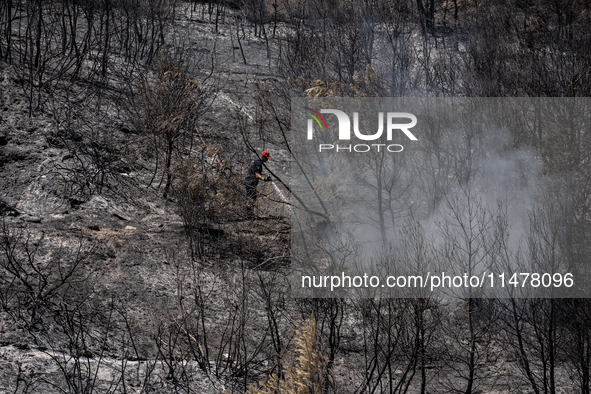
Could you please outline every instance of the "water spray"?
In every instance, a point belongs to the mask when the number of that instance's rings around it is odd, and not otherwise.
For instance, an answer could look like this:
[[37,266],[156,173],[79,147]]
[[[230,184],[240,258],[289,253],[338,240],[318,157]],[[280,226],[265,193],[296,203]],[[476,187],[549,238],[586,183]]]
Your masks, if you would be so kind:
[[281,199],[287,204],[287,206],[292,214],[293,214],[293,212],[292,208],[289,203],[289,202],[281,190],[276,184],[275,181],[273,181],[271,182]]

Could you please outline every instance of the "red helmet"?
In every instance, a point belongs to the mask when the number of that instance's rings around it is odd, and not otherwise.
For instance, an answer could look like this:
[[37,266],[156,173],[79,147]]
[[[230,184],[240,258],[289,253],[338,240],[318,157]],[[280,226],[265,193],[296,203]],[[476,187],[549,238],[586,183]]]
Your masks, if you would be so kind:
[[261,156],[267,159],[271,159],[270,153],[267,151],[263,151],[261,154]]

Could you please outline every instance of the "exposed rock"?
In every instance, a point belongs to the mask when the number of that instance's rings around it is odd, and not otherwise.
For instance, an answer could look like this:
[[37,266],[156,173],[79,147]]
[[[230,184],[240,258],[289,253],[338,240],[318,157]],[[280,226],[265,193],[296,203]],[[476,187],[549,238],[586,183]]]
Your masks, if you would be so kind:
[[[163,361],[151,360],[136,361],[130,360],[122,360],[86,352],[77,357],[53,350],[40,347],[33,349],[26,345],[0,347],[0,393],[11,392],[19,385],[27,386],[31,393],[47,393],[70,392],[69,387],[92,387],[94,392],[113,392],[114,384],[125,385],[129,393],[150,392],[163,394],[173,392],[175,383],[167,378],[169,371],[167,363]],[[223,392],[225,386],[218,379],[201,371],[196,362],[176,363],[178,368],[185,370],[191,377],[188,387],[191,393],[200,394],[207,394]]]
[[127,221],[131,220],[130,218],[123,214],[119,212],[114,212],[113,215],[114,216],[119,219],[122,220]]
[[26,216],[21,219],[23,220],[30,223],[41,223],[42,221],[43,220],[39,217],[35,216]]

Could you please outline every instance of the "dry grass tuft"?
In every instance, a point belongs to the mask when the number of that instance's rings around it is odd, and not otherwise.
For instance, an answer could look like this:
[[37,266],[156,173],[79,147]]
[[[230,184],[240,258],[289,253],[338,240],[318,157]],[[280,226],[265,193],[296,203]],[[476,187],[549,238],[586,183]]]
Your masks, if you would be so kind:
[[321,380],[322,374],[322,359],[316,348],[317,338],[316,321],[312,315],[307,323],[303,324],[296,332],[296,351],[298,355],[294,366],[286,366],[283,372],[283,379],[276,374],[272,374],[266,382],[260,382],[259,387],[252,385],[248,389],[247,394],[318,394],[322,392]]

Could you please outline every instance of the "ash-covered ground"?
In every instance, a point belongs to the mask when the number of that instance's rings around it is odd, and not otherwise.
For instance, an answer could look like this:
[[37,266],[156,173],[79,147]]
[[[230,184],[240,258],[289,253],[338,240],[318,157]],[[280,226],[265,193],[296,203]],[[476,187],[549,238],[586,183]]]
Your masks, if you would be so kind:
[[[270,150],[272,158],[267,164],[284,196],[291,197],[280,180],[289,181],[288,109],[284,88],[289,85],[312,95],[384,95],[359,48],[369,50],[369,61],[392,82],[391,91],[406,94],[484,94],[487,67],[506,55],[490,48],[534,49],[531,29],[514,36],[528,42],[470,46],[468,31],[447,26],[452,3],[439,10],[442,27],[426,34],[429,23],[407,22],[411,10],[383,8],[378,12],[395,15],[380,25],[370,18],[362,20],[363,29],[352,22],[301,26],[306,17],[323,22],[338,6],[323,4],[317,20],[276,2],[265,11],[281,9],[284,17],[259,24],[251,11],[229,2],[218,15],[214,3],[182,3],[163,34],[166,50],[153,55],[150,62],[134,62],[124,46],[108,49],[98,32],[79,63],[58,63],[52,53],[39,53],[43,67],[16,50],[0,62],[0,253],[0,393],[197,393],[240,392],[295,363],[297,328],[312,316],[318,321],[318,351],[322,359],[321,381],[326,393],[392,392],[406,393],[530,393],[533,386],[545,392],[570,393],[588,386],[588,305],[569,300],[510,300],[364,299],[293,299],[290,287],[290,212],[272,183],[260,183],[256,219],[246,219],[244,176],[257,151]],[[444,158],[439,164],[444,184],[466,176],[465,160]],[[205,99],[196,122],[179,106],[181,88]],[[127,43],[132,6],[125,19],[95,20],[97,27],[116,20],[112,42]],[[561,175],[560,167],[574,156],[544,152],[544,172]],[[495,95],[525,92],[519,82],[486,80]],[[568,147],[560,135],[544,130],[539,146]],[[48,8],[60,6],[90,20],[92,13],[73,2],[44,4]],[[578,172],[569,172],[577,182],[588,178],[584,158]],[[460,76],[444,68],[457,63],[469,70]],[[77,44],[92,29],[80,21]],[[460,8],[467,21],[475,15],[467,3]],[[138,39],[138,58],[152,50]],[[15,16],[33,15],[21,1]],[[21,45],[32,40],[23,24]],[[365,33],[370,30],[378,38],[369,46]],[[149,14],[138,13],[138,25],[149,20]],[[508,31],[513,23],[506,14],[502,27]],[[524,133],[515,138],[514,145],[531,137]],[[480,47],[490,58],[476,59]],[[62,42],[52,37],[48,49]],[[322,40],[339,44],[322,48]],[[587,229],[570,224],[585,236]],[[585,187],[576,200],[585,201]],[[524,69],[505,72],[520,76]],[[166,118],[175,109],[180,115]]]

